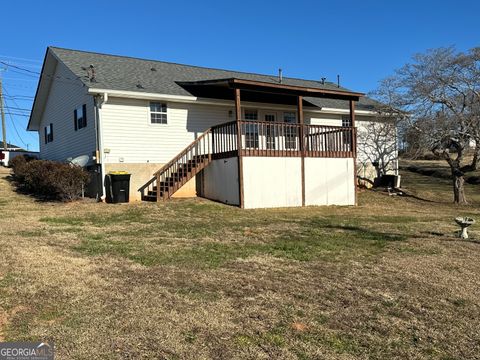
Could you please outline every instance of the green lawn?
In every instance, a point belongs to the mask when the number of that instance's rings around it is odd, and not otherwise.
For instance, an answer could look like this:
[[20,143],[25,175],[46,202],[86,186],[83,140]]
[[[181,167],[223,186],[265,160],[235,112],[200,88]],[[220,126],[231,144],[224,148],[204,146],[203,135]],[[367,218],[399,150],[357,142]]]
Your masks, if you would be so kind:
[[403,185],[410,197],[393,196],[373,191],[360,191],[358,207],[317,207],[259,210],[244,210],[200,199],[178,200],[164,203],[100,204],[88,201],[68,204],[39,202],[14,192],[3,171],[0,181],[0,209],[4,215],[0,220],[0,340],[55,340],[58,359],[118,359],[133,358],[198,359],[475,359],[480,352],[480,264],[480,229],[473,225],[469,242],[456,238],[455,216],[464,215],[480,219],[480,186],[466,185],[470,206],[458,207],[451,204],[450,181],[403,172]]

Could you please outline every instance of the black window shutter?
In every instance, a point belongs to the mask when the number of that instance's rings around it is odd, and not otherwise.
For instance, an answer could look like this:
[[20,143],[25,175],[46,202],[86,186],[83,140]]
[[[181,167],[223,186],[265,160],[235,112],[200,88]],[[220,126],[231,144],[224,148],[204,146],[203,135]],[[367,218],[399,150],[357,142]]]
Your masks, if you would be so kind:
[[84,123],[83,127],[86,127],[87,125],[87,117],[86,104],[83,104],[83,108],[82,106],[83,112],[83,125]]
[[76,132],[78,130],[77,117],[77,111],[75,108],[74,113],[74,128]]
[[44,130],[44,136],[45,144],[49,143],[48,142],[47,132],[47,128],[45,125]]
[[53,125],[54,124],[50,123],[50,141],[53,141]]

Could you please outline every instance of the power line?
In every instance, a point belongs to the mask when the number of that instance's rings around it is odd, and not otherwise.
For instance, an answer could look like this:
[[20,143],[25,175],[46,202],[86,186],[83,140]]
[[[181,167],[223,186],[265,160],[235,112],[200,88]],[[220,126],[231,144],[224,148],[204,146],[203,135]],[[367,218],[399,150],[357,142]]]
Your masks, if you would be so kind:
[[0,63],[6,66],[15,68],[27,72],[38,75],[42,75],[40,74],[42,73],[35,71],[20,67],[16,65],[10,64],[4,61],[0,60]]
[[13,98],[18,98],[22,97],[31,98],[33,99],[35,97],[28,95],[23,95],[17,94],[15,95],[5,95],[6,97]]
[[[32,78],[23,78],[17,77],[15,78],[7,77],[2,78],[5,80],[10,80],[14,81],[12,80],[19,81],[25,81],[36,82],[39,80]],[[21,75],[25,75],[27,74],[23,74]]]
[[5,97],[13,100],[14,99],[20,100],[22,101],[27,100],[29,101],[34,99],[34,97],[30,96],[22,96],[18,95],[10,96],[5,95]]
[[39,70],[42,68],[38,65],[36,65],[25,63],[13,62],[8,60],[2,59],[0,57],[0,61],[2,61],[10,65],[12,65],[21,66],[19,67],[35,70]]
[[33,90],[31,89],[35,90],[35,85],[32,84],[31,86],[20,85],[15,83],[16,84],[9,84],[10,87],[13,87],[22,89]]
[[9,109],[20,110],[25,111],[29,111],[30,113],[31,109],[30,109],[15,107],[5,106],[5,108]]
[[[40,76],[44,76],[53,78],[61,80],[63,79],[65,80],[74,82],[74,83],[79,85],[76,80],[81,79],[81,77],[77,76],[73,77],[75,78],[60,76],[61,75],[48,74],[44,72],[40,72],[27,69],[20,66],[14,65],[4,61],[0,60],[0,64],[2,64],[8,67],[16,69],[22,71],[27,72],[22,74],[36,77]],[[18,73],[19,72],[12,69],[10,69],[14,72]]]
[[[12,99],[8,100],[10,101],[11,100],[14,104],[15,106],[19,107],[18,103],[13,98],[4,86],[3,89],[6,95],[7,96]],[[14,111],[13,115],[18,116],[30,118],[30,115],[22,114],[16,114]],[[36,141],[38,139],[34,139],[34,137],[31,133],[27,131],[26,133],[33,139]],[[12,114],[9,114],[10,117],[12,117]],[[6,104],[6,99],[5,102]]]
[[22,144],[28,147],[28,144],[24,142],[17,129],[11,113],[7,112],[7,113],[9,116],[10,121],[12,124],[16,134],[17,134],[18,139],[20,140]]
[[[14,68],[9,68],[9,71],[11,71],[15,73],[20,75],[29,76],[35,79],[34,81],[38,81],[39,77],[39,75],[55,79],[59,82],[71,85],[79,86],[83,87],[85,85],[82,83],[80,83],[76,80],[81,79],[81,77],[77,77],[73,78],[50,74],[44,73],[46,72],[36,74],[36,73],[26,69],[20,71]],[[21,87],[26,88],[28,88],[20,85],[16,85],[17,87]],[[0,61],[0,63],[6,64],[4,62]],[[27,73],[23,72],[21,71],[27,71]],[[29,81],[26,79],[24,79],[24,81]],[[17,66],[16,68],[21,68]]]
[[13,102],[16,107],[20,108],[20,107],[16,101],[10,94],[5,87],[3,88],[6,95],[7,96],[9,97],[12,102]]
[[85,85],[82,80],[79,84],[77,80],[90,77],[86,74],[84,77],[80,76],[69,77],[58,75],[52,74],[48,74],[44,72],[40,72],[27,69],[21,66],[16,65],[0,60],[0,64],[9,67],[12,72],[37,78],[39,76],[44,76],[52,78],[65,83],[70,82],[75,85],[84,87]]
[[0,58],[6,58],[10,59],[26,61],[28,62],[41,63],[41,61],[34,59],[23,58],[19,57],[15,57],[4,55],[0,55]]
[[27,118],[31,116],[27,114],[18,113],[14,112],[12,112],[8,111],[10,112],[5,112],[5,114],[8,114],[18,116],[27,117]]

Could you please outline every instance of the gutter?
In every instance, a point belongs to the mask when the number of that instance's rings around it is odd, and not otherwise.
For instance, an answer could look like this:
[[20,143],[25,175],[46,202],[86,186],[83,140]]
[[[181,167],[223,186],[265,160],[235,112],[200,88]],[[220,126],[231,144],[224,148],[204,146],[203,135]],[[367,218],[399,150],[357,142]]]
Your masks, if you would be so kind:
[[[87,93],[94,95],[102,95],[107,93],[111,96],[115,97],[148,100],[159,100],[183,103],[193,103],[205,105],[226,106],[232,106],[232,100],[228,100],[201,98],[193,96],[174,95],[154,93],[140,92],[132,91],[112,90],[96,88],[89,88]],[[324,113],[335,114],[349,114],[349,109],[324,108],[312,107],[305,106],[304,109],[305,112],[326,114]],[[362,115],[378,115],[376,111],[360,110],[355,109],[355,114]],[[250,106],[262,109],[270,109],[271,107],[258,105],[258,103],[244,102],[244,106]],[[291,106],[278,106],[277,107],[286,109],[287,111],[297,107]]]

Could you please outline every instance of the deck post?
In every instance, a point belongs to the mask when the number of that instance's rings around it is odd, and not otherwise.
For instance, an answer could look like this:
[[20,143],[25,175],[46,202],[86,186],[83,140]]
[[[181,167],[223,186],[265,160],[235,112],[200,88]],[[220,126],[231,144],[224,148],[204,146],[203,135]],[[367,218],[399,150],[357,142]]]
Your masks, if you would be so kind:
[[301,158],[301,170],[302,202],[302,206],[305,206],[305,143],[304,139],[305,135],[304,123],[303,102],[303,96],[298,96],[297,101],[298,122],[300,125],[299,138],[299,142]]
[[358,206],[357,197],[357,144],[355,118],[355,104],[354,100],[350,99],[349,101],[350,119],[352,129],[351,138],[351,144],[353,157],[354,185],[354,204]]
[[244,199],[243,178],[243,168],[242,137],[242,129],[240,121],[242,117],[241,114],[241,104],[240,89],[235,88],[235,112],[236,116],[237,136],[237,148],[238,170],[239,196],[239,207],[244,209]]
[[156,192],[156,200],[158,203],[161,199],[160,192],[161,189],[160,182],[161,177],[159,171],[156,175],[156,187],[157,185]]

